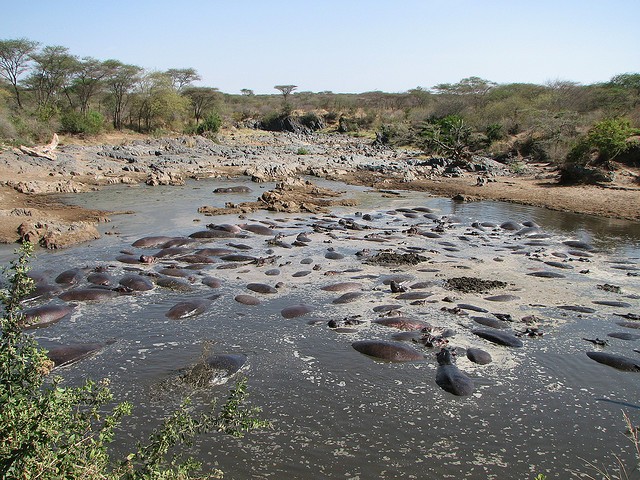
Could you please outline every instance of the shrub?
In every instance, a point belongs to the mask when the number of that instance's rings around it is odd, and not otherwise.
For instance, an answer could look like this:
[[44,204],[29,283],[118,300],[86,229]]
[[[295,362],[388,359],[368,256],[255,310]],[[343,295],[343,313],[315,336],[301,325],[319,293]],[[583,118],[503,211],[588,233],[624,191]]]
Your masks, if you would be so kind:
[[429,119],[423,124],[421,133],[422,147],[429,152],[448,156],[455,159],[460,159],[466,157],[469,153],[469,141],[471,134],[471,130],[465,123],[462,117],[455,115],[449,115],[442,118]]
[[103,115],[95,111],[90,111],[85,115],[75,111],[68,111],[61,115],[60,120],[63,132],[74,134],[83,134],[94,135],[100,133],[104,124],[104,119]]
[[492,123],[485,128],[485,134],[487,138],[489,143],[499,140],[503,139],[504,137],[503,129],[503,125],[499,123]]
[[191,458],[184,459],[174,447],[188,444],[198,434],[218,431],[238,437],[250,429],[267,426],[266,422],[256,419],[258,409],[245,407],[246,380],[239,381],[218,413],[195,416],[185,404],[166,419],[152,435],[146,445],[141,445],[123,461],[113,461],[108,448],[115,438],[115,432],[123,417],[130,413],[132,406],[128,403],[121,403],[111,408],[113,397],[106,381],[96,383],[89,381],[79,387],[64,387],[59,377],[49,379],[53,364],[33,337],[22,332],[23,317],[20,312],[20,301],[33,287],[33,281],[27,276],[29,256],[34,248],[26,242],[8,270],[12,273],[6,288],[0,292],[0,302],[5,309],[0,324],[0,479],[53,478],[78,479],[94,478],[113,479],[191,478],[200,465]]
[[201,135],[206,133],[213,134],[217,133],[222,125],[222,120],[220,116],[217,112],[213,112],[208,115],[196,128],[196,132]]
[[589,130],[585,136],[581,138],[571,150],[567,156],[567,162],[586,165],[592,162],[599,163],[604,163],[614,159],[631,148],[632,144],[626,140],[638,131],[633,129],[629,120],[621,118],[607,119],[597,123]]
[[296,153],[298,155],[306,155],[310,154],[310,152],[307,148],[303,147],[299,147]]

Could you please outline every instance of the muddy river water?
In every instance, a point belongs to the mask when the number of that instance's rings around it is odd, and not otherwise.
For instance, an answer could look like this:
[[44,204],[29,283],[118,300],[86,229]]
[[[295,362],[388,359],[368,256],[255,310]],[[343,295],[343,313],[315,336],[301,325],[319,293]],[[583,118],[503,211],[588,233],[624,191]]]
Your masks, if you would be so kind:
[[[161,387],[180,370],[197,361],[206,347],[214,353],[242,353],[249,359],[242,373],[248,378],[251,405],[260,406],[273,427],[235,439],[214,435],[198,439],[194,453],[206,466],[223,469],[226,478],[342,478],[347,479],[410,478],[526,479],[542,473],[551,478],[570,478],[573,472],[594,474],[587,463],[611,466],[615,455],[634,465],[633,446],[626,436],[622,411],[640,423],[640,373],[618,370],[591,360],[585,352],[602,351],[640,360],[639,330],[617,324],[640,313],[640,224],[494,202],[459,203],[415,192],[382,193],[328,182],[321,183],[359,201],[358,207],[338,207],[329,215],[256,213],[208,218],[196,212],[199,206],[252,200],[273,184],[254,184],[241,179],[191,182],[183,187],[109,187],[100,191],[64,197],[65,201],[111,211],[129,211],[100,226],[102,239],[65,250],[38,252],[32,267],[51,280],[68,268],[105,266],[115,279],[133,271],[154,272],[171,264],[187,265],[167,256],[152,264],[131,264],[115,260],[125,250],[134,256],[155,254],[160,248],[132,248],[134,240],[155,234],[181,238],[205,229],[205,224],[270,225],[274,235],[260,235],[244,230],[240,237],[205,239],[189,248],[226,248],[265,262],[229,262],[211,255],[213,262],[189,268],[191,292],[180,292],[160,287],[99,302],[80,302],[72,314],[54,325],[32,331],[45,347],[115,340],[95,355],[57,371],[70,382],[108,377],[116,397],[136,404],[118,447],[125,453],[188,393],[197,405],[224,398],[232,381],[184,392]],[[476,347],[490,353],[493,362],[481,366],[458,354],[457,367],[475,382],[472,394],[458,397],[441,389],[436,382],[438,348],[404,342],[425,355],[423,360],[395,363],[366,356],[351,346],[356,340],[389,340],[401,330],[378,324],[375,306],[397,304],[402,314],[454,332],[447,345],[461,349]],[[481,327],[473,316],[493,317],[509,315],[506,330],[521,333],[528,328],[542,336],[523,335],[521,349],[497,345],[472,333]],[[505,281],[506,287],[482,293],[446,289],[446,280],[459,277]],[[203,313],[178,320],[167,318],[166,312],[184,299],[207,298],[220,294]],[[363,261],[383,249],[398,253],[419,254],[425,260],[414,265],[377,265]],[[345,291],[327,291],[320,288],[344,282],[356,284],[352,302],[335,303]],[[253,193],[214,195],[212,189],[232,185],[248,185]],[[304,303],[311,312],[295,318],[283,318],[283,308]],[[275,293],[261,294],[246,288],[250,282],[278,286]],[[343,332],[328,327],[328,321],[360,321]],[[390,279],[416,295],[407,299],[391,291]],[[238,303],[237,295],[251,295],[259,305]],[[206,276],[221,280],[217,289],[201,283]],[[299,233],[305,233],[310,242],[290,247]],[[573,240],[593,247],[592,252],[563,243]],[[2,247],[0,254],[5,264],[14,247]],[[518,231],[499,227],[506,221],[518,223]],[[539,229],[523,230],[523,222],[535,222]],[[529,275],[536,272],[555,272],[553,278]],[[604,348],[583,339],[606,339]],[[487,312],[464,309],[458,305],[472,305]],[[607,336],[617,332],[630,339]]]

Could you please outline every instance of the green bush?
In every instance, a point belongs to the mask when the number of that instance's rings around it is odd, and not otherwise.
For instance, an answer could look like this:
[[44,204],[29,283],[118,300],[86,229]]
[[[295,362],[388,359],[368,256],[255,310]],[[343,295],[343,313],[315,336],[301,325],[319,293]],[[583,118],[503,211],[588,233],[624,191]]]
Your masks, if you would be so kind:
[[597,123],[588,131],[586,135],[579,139],[575,146],[571,149],[567,156],[567,162],[576,164],[585,165],[592,163],[600,164],[611,161],[631,148],[634,145],[626,140],[638,131],[632,127],[631,123],[628,119],[620,118],[606,119]]
[[218,132],[222,125],[222,120],[220,116],[217,112],[213,112],[208,115],[196,128],[196,133],[202,135],[206,133],[210,134],[214,134]]
[[[120,461],[111,458],[109,447],[114,441],[116,430],[125,415],[131,412],[132,406],[128,403],[121,403],[113,407],[113,397],[106,381],[96,383],[89,381],[78,387],[65,387],[59,377],[50,377],[53,364],[33,337],[22,332],[21,299],[33,289],[33,282],[28,276],[28,258],[34,248],[26,242],[8,270],[11,275],[7,287],[0,291],[0,302],[4,309],[0,324],[0,440],[0,479],[54,478],[59,479],[149,479],[172,478],[189,479],[200,467],[192,458],[183,458],[178,447],[189,444],[196,435],[217,432],[238,436],[251,429],[267,426],[267,422],[256,419],[258,409],[245,407],[246,380],[239,381],[218,413],[193,414],[186,403],[166,419],[145,444],[140,444],[135,452]],[[217,471],[212,474],[220,476],[222,472]]]
[[468,155],[470,146],[469,142],[472,130],[466,124],[463,118],[457,115],[449,115],[442,118],[433,118],[429,119],[423,124],[421,132],[421,146],[428,152],[448,156],[454,159],[461,159]]
[[94,135],[100,133],[104,124],[104,116],[98,112],[94,111],[90,111],[85,115],[76,111],[67,111],[61,115],[60,120],[63,132],[74,134],[81,134]]

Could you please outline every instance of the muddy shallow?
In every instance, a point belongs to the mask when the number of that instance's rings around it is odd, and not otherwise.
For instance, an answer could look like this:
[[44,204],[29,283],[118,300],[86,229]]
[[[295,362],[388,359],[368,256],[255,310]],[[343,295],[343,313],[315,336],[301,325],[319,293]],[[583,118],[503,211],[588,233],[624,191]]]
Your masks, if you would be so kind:
[[[268,259],[263,265],[217,261],[192,270],[192,292],[178,292],[157,286],[152,291],[133,293],[98,303],[81,302],[70,317],[34,333],[47,348],[70,343],[116,340],[97,354],[59,371],[72,382],[86,377],[110,377],[116,395],[137,405],[125,432],[132,445],[141,433],[148,432],[185,392],[167,392],[157,387],[199,359],[205,346],[213,352],[247,354],[251,402],[263,408],[274,429],[252,433],[240,440],[216,437],[200,439],[197,457],[225,471],[229,478],[533,478],[535,472],[566,479],[571,471],[588,471],[584,461],[612,464],[614,452],[625,459],[632,459],[631,445],[625,437],[621,408],[638,421],[640,376],[593,362],[585,353],[598,348],[582,339],[608,339],[604,351],[640,359],[638,341],[607,337],[612,332],[635,331],[615,324],[622,319],[614,314],[640,313],[640,225],[493,202],[457,204],[448,200],[404,191],[401,196],[339,185],[361,204],[355,208],[335,208],[336,217],[261,212],[238,216],[206,217],[196,212],[202,206],[254,200],[270,184],[257,185],[235,180],[190,182],[186,187],[115,187],[65,199],[105,210],[130,210],[136,213],[113,216],[99,240],[66,251],[39,252],[33,267],[52,280],[66,268],[103,265],[116,280],[135,268],[154,273],[175,258],[164,258],[151,265],[124,264],[115,260],[122,249],[136,256],[154,254],[159,248],[136,249],[130,245],[144,235],[187,236],[208,224],[243,224],[270,220],[274,226],[274,238],[248,232],[245,238],[213,239],[198,248],[230,247],[227,244],[243,244],[252,250],[237,249],[238,254]],[[471,363],[463,354],[456,361],[476,385],[471,396],[458,397],[444,391],[435,382],[437,349],[411,344],[426,355],[422,362],[381,362],[358,352],[351,345],[357,340],[390,339],[398,330],[373,323],[380,315],[373,308],[384,304],[400,304],[402,314],[454,331],[449,346],[484,348],[494,360],[488,366]],[[472,333],[475,328],[485,328],[471,319],[472,316],[511,315],[510,330],[520,332],[534,325],[544,336],[521,338],[525,346],[515,349],[492,344]],[[364,255],[385,249],[416,254],[427,259],[415,265],[377,265],[363,262]],[[547,238],[515,237],[514,231],[490,226],[481,231],[470,227],[473,222],[535,221]],[[468,277],[505,282],[506,286],[485,293],[468,293],[444,288],[445,279]],[[218,295],[203,312],[177,321],[164,316],[178,302]],[[333,302],[346,292],[320,288],[337,283],[359,283],[361,295],[346,303]],[[591,258],[569,253],[573,249],[562,241],[586,241],[599,250]],[[227,384],[191,392],[199,402],[226,395]],[[340,334],[326,325],[329,320],[357,319],[363,322]],[[411,292],[427,292],[432,294],[406,299],[390,291],[390,278]],[[307,246],[284,247],[273,241],[277,232],[290,245],[302,231],[311,240]],[[253,193],[212,194],[212,189],[231,185],[250,185]],[[284,308],[304,304],[310,312],[288,319],[281,313]],[[262,294],[247,288],[248,283],[276,285],[277,293]],[[488,313],[453,311],[460,303],[488,310]],[[258,305],[243,304],[234,300],[239,295],[251,295],[261,301]],[[541,271],[561,272],[562,278],[540,278],[527,274]],[[557,307],[578,305],[595,309],[594,313],[581,313]],[[412,227],[424,232],[440,231],[441,238],[406,233]],[[631,305],[621,309],[592,301],[622,301]],[[222,281],[217,289],[202,283],[206,275]],[[543,262],[561,262],[574,268],[566,270]],[[342,229],[354,224],[372,227],[364,230]],[[597,286],[620,286],[621,294]],[[2,247],[3,260],[12,249]],[[420,211],[407,211],[404,208],[420,207]]]

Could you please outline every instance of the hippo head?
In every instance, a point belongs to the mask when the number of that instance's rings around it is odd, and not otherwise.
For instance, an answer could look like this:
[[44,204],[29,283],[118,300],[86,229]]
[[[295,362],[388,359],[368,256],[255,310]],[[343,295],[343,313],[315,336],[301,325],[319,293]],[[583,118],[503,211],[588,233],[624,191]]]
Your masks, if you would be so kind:
[[454,353],[449,349],[445,348],[441,348],[441,350],[435,355],[439,365],[449,365],[453,364],[455,360]]

